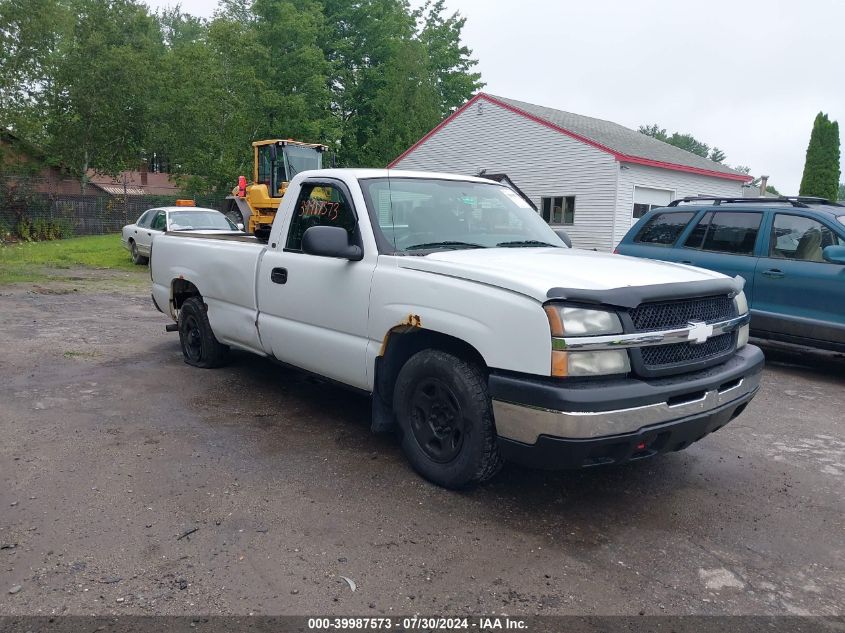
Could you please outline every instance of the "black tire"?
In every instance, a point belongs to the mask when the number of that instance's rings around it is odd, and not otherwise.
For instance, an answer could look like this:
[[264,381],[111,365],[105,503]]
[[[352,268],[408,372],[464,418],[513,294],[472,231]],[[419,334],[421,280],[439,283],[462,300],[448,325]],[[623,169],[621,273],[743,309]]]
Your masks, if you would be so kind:
[[185,362],[190,365],[201,368],[213,368],[221,366],[227,362],[229,347],[218,342],[214,335],[208,319],[206,306],[200,297],[189,297],[180,308],[178,321],[180,342]]
[[502,462],[497,443],[491,403],[484,374],[478,367],[455,356],[438,350],[423,350],[410,358],[400,370],[394,390],[393,405],[398,424],[403,451],[414,469],[425,478],[445,488],[458,489],[476,485],[493,477],[501,469]]
[[230,221],[237,225],[240,224],[244,226],[244,231],[247,231],[247,224],[242,213],[238,207],[236,202],[230,200],[228,205],[224,214]]
[[131,260],[134,264],[139,265],[144,265],[148,263],[148,257],[142,256],[138,251],[136,242],[133,240],[129,241],[130,248],[130,252]]

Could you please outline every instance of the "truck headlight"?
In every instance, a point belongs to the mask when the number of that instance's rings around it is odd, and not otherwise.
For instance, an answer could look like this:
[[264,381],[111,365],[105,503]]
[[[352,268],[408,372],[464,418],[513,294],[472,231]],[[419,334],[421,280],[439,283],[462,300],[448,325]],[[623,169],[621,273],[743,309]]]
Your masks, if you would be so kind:
[[630,363],[627,350],[618,350],[569,352],[563,351],[552,351],[552,376],[561,377],[577,377],[621,374],[630,373]]
[[619,316],[614,312],[573,307],[556,304],[549,304],[544,307],[549,320],[552,337],[615,334],[623,332]]
[[[605,310],[574,307],[557,304],[549,304],[544,306],[549,322],[552,337],[563,337],[592,336],[618,334],[623,332],[621,321],[615,312]],[[564,377],[593,376],[630,373],[630,363],[627,350],[619,350],[587,351],[568,351],[552,350],[551,371],[552,376]]]

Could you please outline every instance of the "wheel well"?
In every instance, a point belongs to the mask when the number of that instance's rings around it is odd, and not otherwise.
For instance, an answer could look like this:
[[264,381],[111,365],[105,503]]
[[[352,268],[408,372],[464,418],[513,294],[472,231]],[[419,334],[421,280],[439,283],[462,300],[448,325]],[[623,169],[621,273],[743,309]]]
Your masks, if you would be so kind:
[[398,374],[405,363],[415,354],[425,349],[437,349],[454,355],[461,359],[479,366],[486,375],[489,370],[481,354],[473,346],[458,338],[435,331],[409,326],[397,326],[387,334],[383,352],[376,360],[374,391],[373,397],[374,403],[372,427],[374,431],[385,431],[390,429],[395,422],[392,411],[393,392]]
[[174,309],[178,310],[188,298],[196,296],[201,298],[202,296],[198,288],[192,282],[182,279],[176,279],[172,282],[171,301]]

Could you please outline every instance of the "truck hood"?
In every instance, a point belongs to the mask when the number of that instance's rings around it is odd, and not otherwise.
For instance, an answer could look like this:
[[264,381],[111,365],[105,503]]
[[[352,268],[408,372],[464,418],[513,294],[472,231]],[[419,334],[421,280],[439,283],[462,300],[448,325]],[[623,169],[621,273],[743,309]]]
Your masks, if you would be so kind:
[[[407,256],[399,258],[398,265],[403,268],[464,279],[505,289],[529,296],[541,302],[554,298],[610,297],[610,303],[625,305],[627,300],[612,300],[625,295],[624,289],[635,288],[646,291],[645,295],[656,294],[653,287],[689,288],[708,288],[708,292],[731,292],[741,288],[741,283],[716,272],[685,265],[578,249],[550,248],[488,248],[436,252],[423,256]],[[601,299],[586,299],[592,302]]]

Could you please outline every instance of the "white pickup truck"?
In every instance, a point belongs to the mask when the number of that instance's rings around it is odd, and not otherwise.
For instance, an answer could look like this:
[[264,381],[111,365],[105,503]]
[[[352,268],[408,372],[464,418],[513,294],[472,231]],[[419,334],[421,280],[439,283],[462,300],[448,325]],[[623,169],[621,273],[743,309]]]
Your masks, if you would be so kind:
[[508,187],[488,180],[454,175],[381,170],[331,169],[299,173],[291,182],[269,234],[254,236],[214,235],[168,232],[155,240],[151,261],[154,303],[176,322],[186,363],[199,367],[218,367],[231,347],[270,357],[373,395],[372,426],[375,431],[397,429],[406,458],[426,478],[445,487],[464,487],[492,477],[506,458],[545,468],[577,468],[635,460],[685,448],[738,416],[758,390],[763,362],[761,350],[747,344],[749,317],[741,280],[694,267],[568,248],[538,214]]

